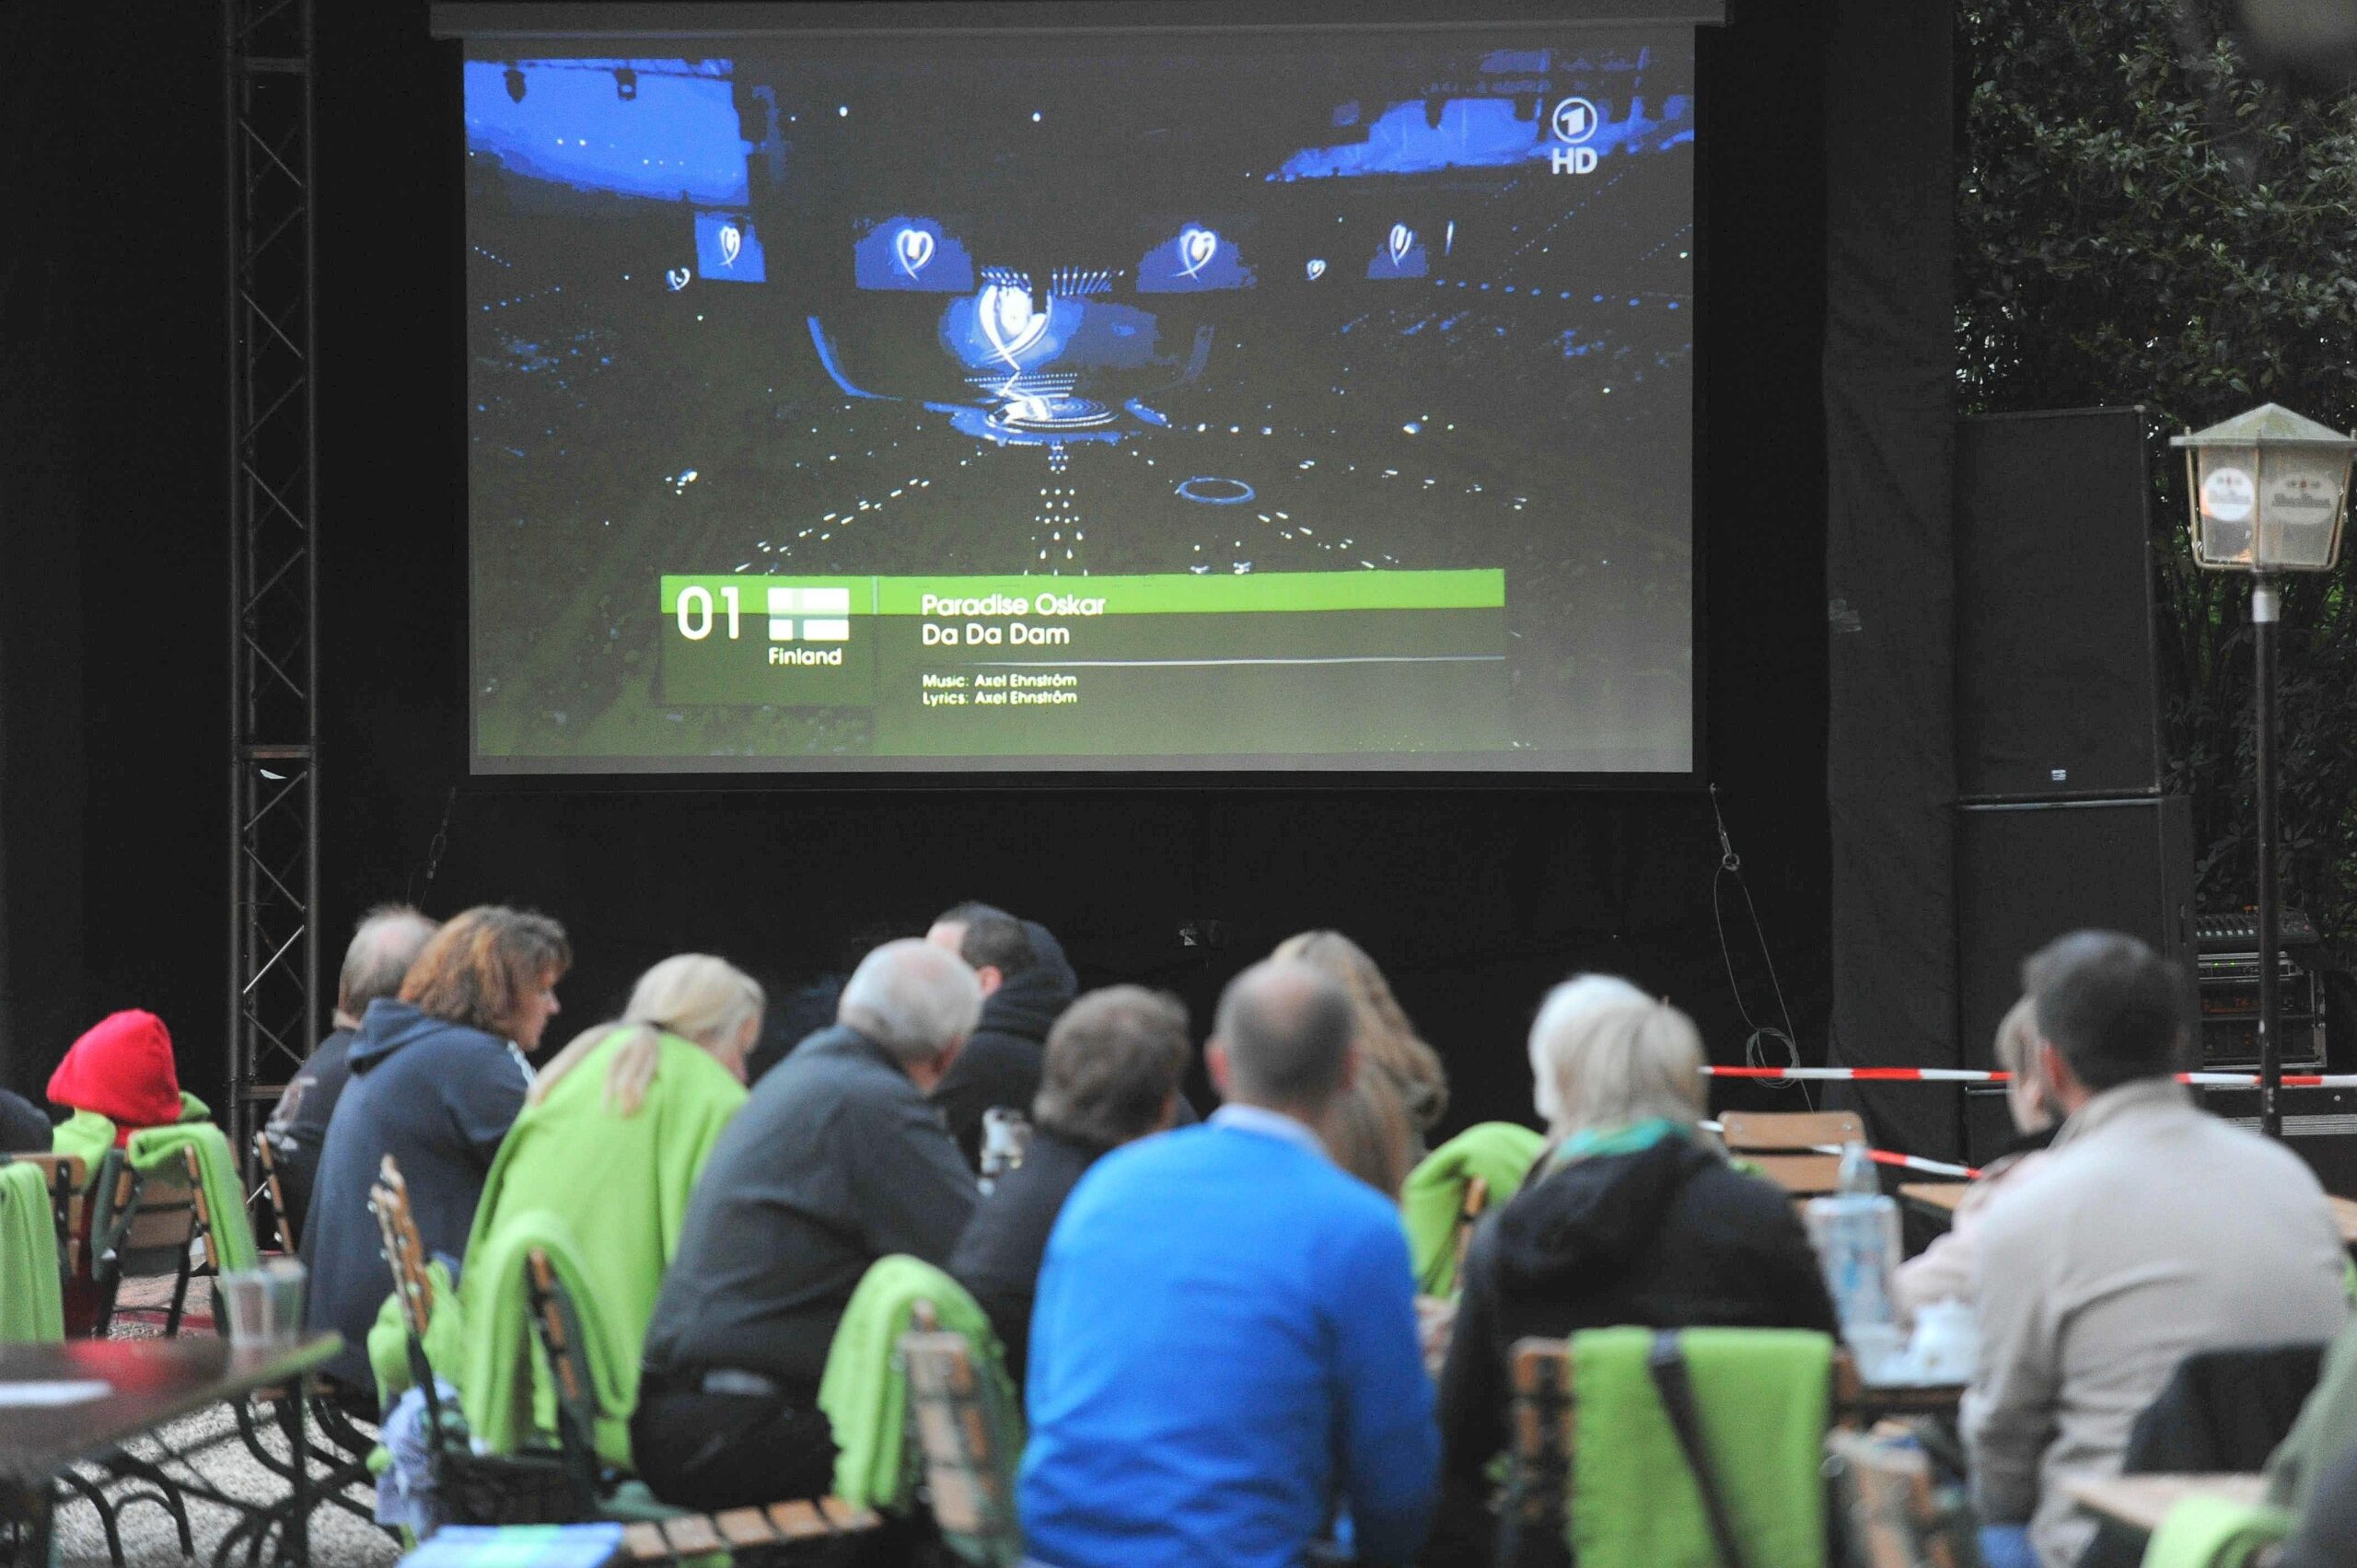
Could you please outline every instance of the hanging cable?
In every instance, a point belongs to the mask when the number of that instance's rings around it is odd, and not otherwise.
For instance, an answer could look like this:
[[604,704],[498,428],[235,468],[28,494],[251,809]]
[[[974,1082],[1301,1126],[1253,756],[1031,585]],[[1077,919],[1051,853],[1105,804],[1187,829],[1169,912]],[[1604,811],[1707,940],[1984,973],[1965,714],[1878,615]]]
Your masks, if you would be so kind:
[[[1745,1042],[1745,1064],[1757,1069],[1776,1065],[1768,1060],[1771,1046],[1783,1059],[1782,1066],[1797,1069],[1802,1064],[1789,1010],[1757,908],[1742,872],[1742,859],[1735,849],[1719,804],[1717,787],[1714,783],[1707,787],[1722,854],[1713,875],[1712,893],[1714,924],[1730,990],[1748,1035]],[[1782,1022],[1782,1028],[1759,1023],[1749,1010],[1735,971],[1723,906],[1724,883],[1731,877],[1741,895]],[[1812,1110],[1815,1103],[1805,1085],[1786,1075],[1762,1080],[1776,1088],[1798,1086]]]

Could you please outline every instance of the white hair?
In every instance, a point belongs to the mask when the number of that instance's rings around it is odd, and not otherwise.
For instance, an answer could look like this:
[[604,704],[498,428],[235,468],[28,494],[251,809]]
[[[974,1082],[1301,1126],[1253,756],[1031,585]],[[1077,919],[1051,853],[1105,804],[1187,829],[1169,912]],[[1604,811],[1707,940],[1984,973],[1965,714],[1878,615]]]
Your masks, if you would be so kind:
[[[1644,1115],[1698,1115],[1701,1092],[1701,1040],[1695,1038],[1695,1054],[1688,1070],[1694,1081],[1675,1109],[1632,1103],[1651,1095],[1639,1093],[1634,1077],[1644,1077],[1659,1088],[1658,1073],[1631,1073],[1634,1061],[1621,1061],[1614,1069],[1594,1049],[1597,1033],[1622,1033],[1597,1028],[1607,1017],[1638,1009],[1672,1013],[1692,1036],[1693,1023],[1615,974],[1576,974],[1548,993],[1529,1030],[1529,1085],[1537,1110],[1556,1132],[1604,1124],[1599,1115],[1638,1121]],[[1617,1077],[1618,1086],[1593,1081],[1597,1077]]]
[[838,1004],[837,1019],[868,1036],[904,1065],[923,1062],[970,1035],[979,1021],[983,993],[974,970],[958,955],[914,937],[888,942],[867,954],[846,984]]
[[1552,1019],[1543,1011],[1532,1042],[1545,1065],[1539,1082],[1553,1090],[1550,1132],[1558,1138],[1592,1129],[1618,1128],[1657,1118],[1689,1125],[1701,1120],[1706,1099],[1702,1072],[1705,1058],[1699,1031],[1689,1017],[1667,1003],[1642,999],[1569,1010]]

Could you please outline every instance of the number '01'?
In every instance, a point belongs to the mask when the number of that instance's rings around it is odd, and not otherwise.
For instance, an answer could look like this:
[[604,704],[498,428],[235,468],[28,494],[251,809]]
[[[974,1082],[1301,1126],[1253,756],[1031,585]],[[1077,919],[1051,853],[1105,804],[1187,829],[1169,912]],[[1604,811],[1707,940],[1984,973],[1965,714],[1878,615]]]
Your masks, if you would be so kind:
[[[687,640],[701,641],[708,637],[714,629],[714,609],[711,592],[701,586],[691,586],[681,590],[677,598],[676,617],[679,631]],[[726,621],[726,636],[731,640],[737,640],[740,629],[739,589],[734,586],[724,586],[719,591]]]

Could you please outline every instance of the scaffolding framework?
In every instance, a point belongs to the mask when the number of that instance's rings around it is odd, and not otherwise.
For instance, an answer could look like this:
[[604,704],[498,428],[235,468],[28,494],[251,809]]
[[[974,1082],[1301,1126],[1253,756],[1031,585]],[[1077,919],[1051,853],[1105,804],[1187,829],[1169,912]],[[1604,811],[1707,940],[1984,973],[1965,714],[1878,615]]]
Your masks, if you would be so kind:
[[278,1092],[313,1049],[325,1010],[319,984],[318,673],[314,183],[314,10],[312,0],[223,0],[227,312],[230,719],[228,999],[229,1136],[243,1158]]

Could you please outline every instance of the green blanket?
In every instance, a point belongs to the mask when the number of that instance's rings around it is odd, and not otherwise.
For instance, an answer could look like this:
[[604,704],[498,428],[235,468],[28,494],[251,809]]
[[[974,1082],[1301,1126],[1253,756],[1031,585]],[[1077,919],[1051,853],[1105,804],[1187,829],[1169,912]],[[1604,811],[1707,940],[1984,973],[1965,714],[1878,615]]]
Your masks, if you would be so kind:
[[[1832,1340],[1804,1330],[1696,1329],[1679,1334],[1704,1437],[1749,1568],[1824,1568],[1825,1528],[1820,1466],[1828,1422]],[[1568,1510],[1570,1541],[1580,1568],[1713,1568],[1717,1559],[1695,1481],[1656,1392],[1648,1364],[1653,1330],[1618,1327],[1573,1336],[1573,1464]]]
[[[407,1335],[398,1295],[389,1292],[366,1337],[366,1353],[377,1385],[381,1409],[389,1411],[413,1382],[407,1353]],[[462,1334],[462,1310],[446,1263],[432,1260],[425,1268],[435,1301],[422,1347],[437,1377],[447,1381],[459,1357]]]
[[2258,1550],[2285,1538],[2292,1516],[2282,1509],[2265,1504],[2248,1505],[2216,1497],[2191,1496],[2172,1507],[2150,1539],[2142,1561],[2142,1568],[2243,1568]]
[[220,1273],[252,1269],[259,1262],[259,1249],[253,1234],[237,1162],[220,1128],[208,1121],[196,1121],[134,1132],[125,1150],[131,1166],[143,1174],[167,1168],[177,1178],[182,1151],[193,1151],[211,1228],[208,1246],[212,1262]]
[[919,1300],[933,1304],[939,1329],[963,1335],[969,1342],[978,1374],[1009,1416],[1017,1407],[997,1340],[984,1313],[965,1289],[947,1274],[914,1257],[894,1254],[871,1265],[848,1305],[831,1343],[819,1397],[838,1448],[833,1493],[853,1504],[891,1510],[905,1502],[902,1446],[907,1397],[906,1376],[894,1353]]
[[[678,1247],[691,1194],[717,1140],[746,1098],[746,1089],[712,1054],[676,1036],[660,1036],[656,1074],[636,1113],[621,1118],[605,1103],[610,1060],[625,1035],[618,1028],[517,1118],[489,1171],[460,1270],[464,1350],[455,1363],[435,1363],[457,1383],[475,1434],[503,1453],[533,1435],[554,1437],[554,1396],[530,1344],[519,1276],[525,1249],[506,1235],[519,1222],[535,1237],[552,1237],[566,1254],[559,1267],[584,1318],[587,1357],[599,1396],[598,1451],[607,1463],[633,1469],[628,1440],[644,1337],[665,1272]],[[529,1412],[510,1403],[527,1375],[532,1382]]]
[[44,1343],[64,1338],[59,1257],[51,1192],[43,1167],[29,1163],[0,1164],[0,1343]]
[[[98,1112],[76,1109],[63,1122],[52,1128],[52,1152],[82,1157],[90,1179],[95,1180],[100,1160],[116,1146],[120,1130],[116,1121]],[[205,1101],[183,1090],[180,1095],[180,1125],[210,1121],[211,1112]]]
[[1538,1133],[1513,1122],[1486,1122],[1470,1127],[1431,1153],[1410,1174],[1401,1190],[1400,1204],[1419,1293],[1429,1295],[1448,1295],[1456,1292],[1456,1227],[1469,1185],[1476,1176],[1486,1181],[1491,1207],[1501,1206],[1516,1192],[1545,1143]]
[[[618,1357],[579,1243],[562,1218],[544,1211],[508,1214],[487,1244],[472,1250],[463,1273],[464,1324],[455,1378],[471,1434],[484,1451],[503,1454],[546,1444],[555,1432],[554,1395],[533,1339],[527,1269],[529,1253],[536,1249],[546,1253],[579,1318],[584,1356],[597,1399],[596,1446],[603,1461],[629,1463],[628,1403],[618,1377]],[[635,1358],[623,1365],[634,1374]]]

